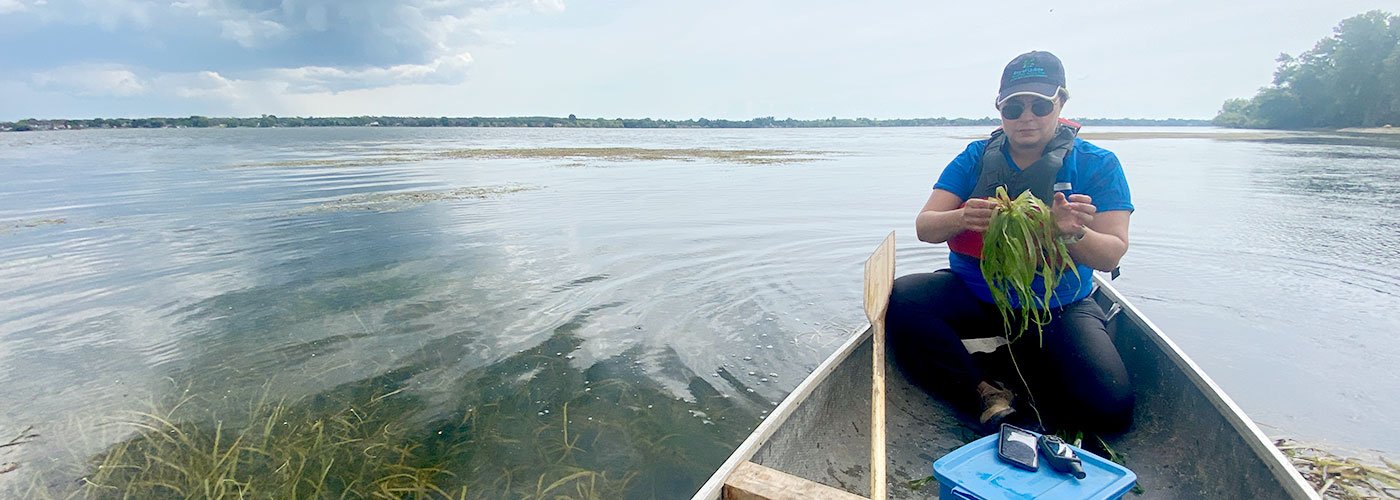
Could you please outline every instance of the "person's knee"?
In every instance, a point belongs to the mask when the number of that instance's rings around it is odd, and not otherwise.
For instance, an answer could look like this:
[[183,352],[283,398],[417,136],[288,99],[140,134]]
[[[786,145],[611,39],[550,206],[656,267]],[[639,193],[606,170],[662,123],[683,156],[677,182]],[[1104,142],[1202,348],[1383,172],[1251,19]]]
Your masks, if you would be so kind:
[[1070,385],[1067,391],[1050,393],[1050,409],[1058,416],[1054,419],[1066,428],[1089,431],[1114,433],[1126,430],[1132,424],[1135,402],[1135,396],[1130,384],[1125,380],[1102,379],[1089,382]]
[[943,272],[909,274],[896,278],[892,286],[890,305],[891,311],[897,308],[904,310],[914,309],[923,310],[939,297],[948,294],[949,290],[951,274]]
[[897,302],[903,303],[917,300],[918,296],[922,295],[922,291],[927,285],[931,277],[927,272],[920,274],[911,274],[897,277],[893,282],[891,294],[891,305]]
[[1106,388],[1086,405],[1087,420],[1092,428],[1106,432],[1120,432],[1126,430],[1132,424],[1135,401],[1135,396],[1130,387],[1126,386],[1115,386]]
[[897,277],[893,283],[887,315],[891,325],[901,323],[901,318],[918,309],[928,281],[928,274],[914,274]]

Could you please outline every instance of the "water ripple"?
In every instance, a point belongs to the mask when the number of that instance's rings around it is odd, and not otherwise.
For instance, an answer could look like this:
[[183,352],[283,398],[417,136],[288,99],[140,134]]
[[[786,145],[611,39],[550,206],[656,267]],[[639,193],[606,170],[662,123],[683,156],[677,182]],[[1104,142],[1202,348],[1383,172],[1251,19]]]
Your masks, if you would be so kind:
[[[0,408],[0,422],[41,423],[69,414],[111,415],[142,406],[129,393],[161,395],[186,390],[237,400],[275,383],[282,395],[314,397],[366,384],[418,398],[418,417],[462,419],[471,396],[528,391],[529,418],[545,419],[550,399],[588,380],[649,396],[613,406],[666,407],[664,427],[685,428],[684,442],[719,457],[865,318],[860,306],[862,263],[886,232],[898,230],[899,274],[945,267],[947,250],[915,241],[911,224],[940,169],[981,129],[738,130],[321,129],[315,130],[178,130],[0,134],[0,229],[0,295],[0,385],[15,404]],[[1385,369],[1400,351],[1393,312],[1400,306],[1400,224],[1388,217],[1400,192],[1392,150],[1381,146],[1213,141],[1100,141],[1121,157],[1134,190],[1132,245],[1119,284],[1248,410],[1301,435],[1400,451],[1378,416],[1399,412],[1400,381]],[[562,168],[557,158],[452,157],[442,152],[532,147],[836,152],[817,162],[769,165],[641,159],[617,168]],[[499,186],[530,186],[488,197],[472,194]],[[1279,370],[1280,360],[1305,367],[1298,374]],[[94,453],[108,442],[98,440],[72,456]],[[1271,389],[1281,383],[1296,388],[1284,399]],[[414,162],[365,162],[397,156],[420,158]],[[1331,426],[1334,412],[1359,424]],[[1366,415],[1346,408],[1365,400]],[[20,460],[58,453],[34,450]],[[30,227],[24,221],[65,220]]]

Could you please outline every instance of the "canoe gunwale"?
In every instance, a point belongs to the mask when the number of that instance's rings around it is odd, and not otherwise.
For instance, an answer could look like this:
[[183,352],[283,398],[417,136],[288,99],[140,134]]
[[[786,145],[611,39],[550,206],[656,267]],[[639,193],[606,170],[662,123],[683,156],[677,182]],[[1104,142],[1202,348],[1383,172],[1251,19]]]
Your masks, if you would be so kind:
[[826,379],[828,374],[843,362],[863,343],[871,337],[872,329],[868,322],[852,331],[848,338],[832,355],[827,358],[810,374],[764,419],[735,451],[715,472],[692,498],[694,500],[715,499],[719,498],[725,481],[732,472],[745,461],[749,460],[788,419],[800,404]]
[[1182,371],[1236,430],[1244,436],[1255,454],[1261,458],[1273,473],[1278,483],[1294,498],[1320,499],[1321,498],[1284,455],[1272,445],[1270,440],[1246,414],[1220,388],[1208,375],[1135,306],[1128,301],[1104,278],[1096,274],[1094,278],[1099,290],[1122,308],[1122,312],[1143,331],[1168,359]]

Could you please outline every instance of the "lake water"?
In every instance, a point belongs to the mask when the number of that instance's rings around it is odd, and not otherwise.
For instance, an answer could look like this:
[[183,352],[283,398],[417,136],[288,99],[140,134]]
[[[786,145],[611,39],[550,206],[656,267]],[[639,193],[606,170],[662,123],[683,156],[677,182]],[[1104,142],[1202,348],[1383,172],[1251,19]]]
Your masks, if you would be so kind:
[[[554,493],[676,497],[692,492],[773,406],[861,323],[861,263],[890,229],[898,231],[898,273],[928,271],[946,265],[946,248],[917,242],[911,224],[938,173],[982,128],[646,130],[325,128],[74,131],[0,134],[0,444],[20,435],[37,435],[1,451],[0,491],[64,490],[92,473],[92,461],[118,442],[130,442],[145,412],[194,425],[238,427],[260,418],[255,401],[276,401],[321,419],[342,412],[415,444],[414,462],[448,469],[439,482],[484,496]],[[1305,137],[1270,142],[1200,138],[1227,130],[1090,128],[1086,132],[1124,132],[1094,142],[1119,154],[1133,190],[1132,244],[1116,285],[1202,367],[1267,433],[1352,453],[1400,455],[1392,417],[1400,412],[1400,217],[1400,140]],[[601,156],[477,154],[479,148],[615,148],[643,148]],[[684,158],[656,158],[645,149],[796,150],[795,157],[764,151]]]

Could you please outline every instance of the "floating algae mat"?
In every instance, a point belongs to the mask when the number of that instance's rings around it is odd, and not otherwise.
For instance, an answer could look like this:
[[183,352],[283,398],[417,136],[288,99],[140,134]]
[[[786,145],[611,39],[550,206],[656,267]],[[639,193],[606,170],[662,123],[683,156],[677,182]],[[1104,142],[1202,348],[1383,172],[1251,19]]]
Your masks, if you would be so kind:
[[774,164],[812,161],[827,152],[772,149],[672,149],[619,147],[615,148],[541,148],[519,149],[464,149],[440,152],[433,155],[445,158],[490,158],[494,159],[509,158],[595,159],[613,161],[694,161],[703,160],[747,164]]
[[426,191],[412,191],[373,193],[353,195],[293,211],[290,215],[352,211],[394,212],[409,209],[427,203],[439,201],[474,199],[483,199],[506,194],[539,189],[535,186],[508,185],[504,186],[470,187],[448,190]]
[[425,155],[415,154],[402,154],[396,153],[362,156],[319,158],[307,158],[236,164],[228,165],[227,168],[252,168],[285,167],[336,168],[363,167],[413,163],[429,159]]
[[831,152],[775,149],[637,148],[628,147],[562,148],[474,148],[406,153],[397,151],[392,154],[344,158],[287,160],[235,165],[235,167],[338,167],[371,166],[451,159],[547,159],[570,160],[576,163],[583,160],[622,161],[707,161],[755,165],[793,163],[815,161]]
[[[1002,316],[1006,335],[1014,337],[1034,326],[1038,334],[1051,319],[1049,307],[1056,286],[1065,272],[1077,272],[1066,248],[1056,237],[1056,229],[1048,208],[1027,190],[1014,199],[1009,197],[1004,187],[998,187],[994,199],[997,204],[988,229],[985,234],[981,266],[982,275],[988,284],[996,306]],[[1036,293],[1032,285],[1037,277],[1043,278],[1044,286],[1043,293]]]
[[8,233],[26,229],[36,228],[53,225],[60,225],[68,222],[66,218],[41,218],[39,219],[29,219],[21,220],[9,223],[0,223],[0,234]]

